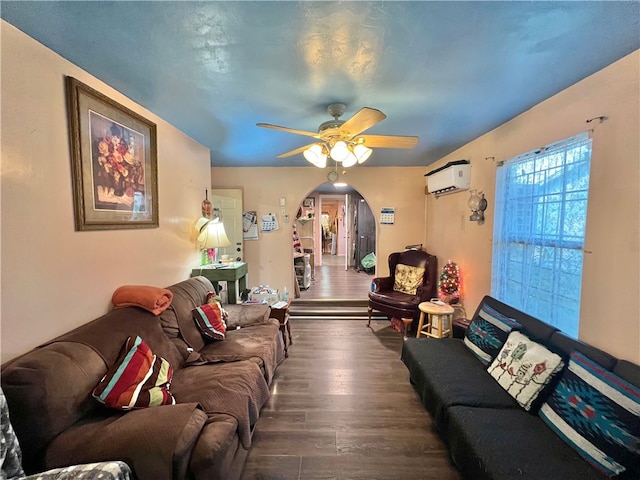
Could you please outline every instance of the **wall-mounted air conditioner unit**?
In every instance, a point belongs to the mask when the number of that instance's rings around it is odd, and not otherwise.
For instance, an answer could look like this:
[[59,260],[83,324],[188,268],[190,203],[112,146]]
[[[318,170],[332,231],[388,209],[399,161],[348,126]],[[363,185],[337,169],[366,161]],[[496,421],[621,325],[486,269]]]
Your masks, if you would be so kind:
[[451,161],[442,167],[425,174],[428,192],[437,196],[470,189],[470,170],[471,166],[468,160]]

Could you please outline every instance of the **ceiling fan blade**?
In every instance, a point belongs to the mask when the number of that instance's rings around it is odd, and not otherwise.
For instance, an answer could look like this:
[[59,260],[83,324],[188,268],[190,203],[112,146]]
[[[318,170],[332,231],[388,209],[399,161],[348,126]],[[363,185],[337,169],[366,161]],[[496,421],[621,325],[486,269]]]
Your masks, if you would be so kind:
[[415,136],[403,136],[381,135],[359,135],[354,141],[359,144],[361,140],[364,145],[371,148],[387,148],[410,149],[415,147],[419,141],[419,137]]
[[256,125],[259,127],[272,129],[277,130],[285,131],[285,132],[308,136],[315,138],[321,138],[317,133],[299,130],[286,127],[269,124],[263,123],[257,123]]
[[363,107],[340,127],[340,132],[345,132],[348,136],[348,138],[352,138],[362,132],[370,128],[385,119],[386,115],[379,110],[367,107]]
[[311,145],[306,145],[302,147],[277,155],[276,158],[286,158],[303,152],[313,144],[309,144]]

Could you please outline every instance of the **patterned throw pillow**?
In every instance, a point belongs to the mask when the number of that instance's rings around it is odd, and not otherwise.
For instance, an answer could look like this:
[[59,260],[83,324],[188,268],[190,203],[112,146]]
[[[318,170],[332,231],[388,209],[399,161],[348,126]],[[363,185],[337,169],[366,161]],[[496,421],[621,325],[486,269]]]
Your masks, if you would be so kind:
[[141,337],[137,336],[128,338],[117,361],[107,372],[93,391],[93,397],[106,406],[123,410],[138,409],[153,406],[175,404],[175,400],[169,389],[173,371],[168,361],[155,355]]
[[415,267],[402,264],[397,264],[395,270],[395,277],[393,290],[411,295],[415,295],[418,287],[422,285],[425,269],[424,267]]
[[217,303],[220,307],[222,314],[222,319],[226,322],[229,316],[229,315],[228,311],[223,308],[222,305],[222,299],[214,292],[208,292],[205,303],[209,304],[210,303]]
[[540,409],[539,415],[559,436],[579,453],[589,463],[610,478],[627,470],[640,471],[640,389],[607,370],[575,350],[570,356],[568,367],[550,396]]
[[531,409],[532,404],[546,385],[550,382],[554,374],[562,369],[564,362],[560,356],[550,351],[542,345],[532,341],[525,335],[517,331],[513,331],[509,335],[501,350],[488,369],[493,378],[527,411]]
[[222,312],[222,308],[219,303],[214,302],[212,303],[208,303],[196,308],[192,311],[192,314],[198,329],[205,339],[212,340],[224,340],[226,333],[226,325],[223,319]]
[[486,366],[495,358],[512,330],[518,330],[522,328],[520,324],[514,320],[500,313],[487,305],[483,305],[480,310],[477,317],[471,322],[465,334],[464,343],[479,360]]

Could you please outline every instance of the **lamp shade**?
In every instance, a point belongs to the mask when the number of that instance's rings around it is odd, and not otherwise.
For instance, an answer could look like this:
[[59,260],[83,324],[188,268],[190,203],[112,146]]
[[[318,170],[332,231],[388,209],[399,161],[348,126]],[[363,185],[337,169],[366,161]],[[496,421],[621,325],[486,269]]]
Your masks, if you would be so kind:
[[353,153],[355,156],[359,164],[364,163],[369,157],[372,153],[372,149],[369,148],[364,145],[360,144],[357,144],[353,149]]
[[473,189],[470,192],[470,197],[468,201],[468,205],[470,209],[474,212],[478,212],[480,202],[480,198],[477,193],[477,190]]
[[313,144],[303,152],[304,158],[312,164],[320,168],[326,167],[327,154],[325,152],[321,144]]
[[347,156],[342,162],[343,167],[347,168],[352,166],[356,164],[357,163],[357,159],[355,155],[349,150],[348,149],[348,154]]
[[[205,217],[201,217],[196,223],[195,228],[198,232],[200,237],[202,233],[203,227],[208,224],[211,220],[211,219]],[[199,236],[198,239],[200,238]]]
[[231,244],[226,234],[223,223],[219,221],[214,220],[207,225],[207,237],[204,244],[204,248],[213,248],[226,247]]
[[348,148],[346,143],[341,140],[337,142],[332,148],[330,154],[332,159],[336,161],[341,162],[348,158],[349,154],[351,153]]
[[225,247],[231,244],[226,234],[223,223],[217,218],[210,220],[203,217],[196,224],[196,228],[200,232],[197,238],[201,248],[205,249],[214,248]]

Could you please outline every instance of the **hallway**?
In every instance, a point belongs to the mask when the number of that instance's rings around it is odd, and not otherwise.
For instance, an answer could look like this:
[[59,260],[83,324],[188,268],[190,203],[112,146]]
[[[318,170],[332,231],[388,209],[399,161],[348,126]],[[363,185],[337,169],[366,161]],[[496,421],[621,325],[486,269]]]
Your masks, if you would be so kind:
[[322,258],[322,266],[316,264],[314,277],[309,288],[305,290],[300,290],[300,298],[295,300],[326,300],[330,299],[341,300],[360,300],[367,301],[367,293],[370,288],[371,280],[374,274],[368,274],[364,271],[358,272],[352,268],[345,270],[344,266],[345,262],[345,256],[327,254],[325,253]]

